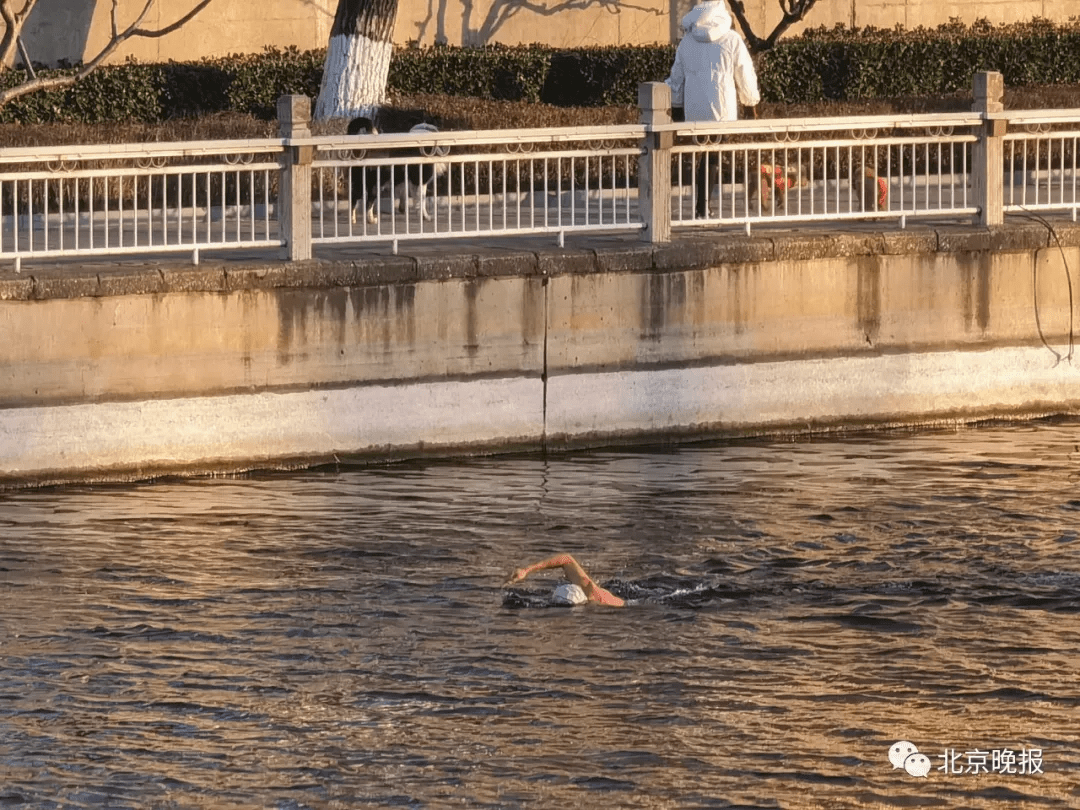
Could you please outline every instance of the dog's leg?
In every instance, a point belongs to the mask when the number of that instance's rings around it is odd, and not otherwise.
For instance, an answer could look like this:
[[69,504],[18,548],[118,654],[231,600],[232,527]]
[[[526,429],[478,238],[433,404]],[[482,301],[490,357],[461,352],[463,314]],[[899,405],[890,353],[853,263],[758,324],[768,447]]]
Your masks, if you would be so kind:
[[381,203],[383,188],[385,182],[384,171],[380,169],[375,169],[374,173],[369,176],[364,198],[368,223],[373,225],[378,222],[382,212]]
[[861,200],[861,207],[863,211],[876,210],[876,179],[870,167],[865,167],[863,172]]
[[404,213],[407,209],[409,197],[409,187],[407,182],[396,184],[392,192],[392,197],[395,211]]
[[378,196],[378,168],[355,167],[351,169],[350,182],[350,192],[351,200],[350,221],[355,226],[360,220],[362,210],[368,222],[373,223],[377,220],[375,213],[375,206]]
[[752,194],[757,200],[757,206],[753,210],[759,214],[763,214],[769,209],[769,189],[766,176],[760,169],[752,175],[753,179],[752,184]]
[[[421,220],[429,220],[433,218],[434,200],[429,200],[428,195],[428,189],[431,182],[423,182],[418,189],[418,203],[420,211]],[[429,211],[428,204],[431,203],[432,211]]]
[[804,178],[800,173],[796,166],[787,166],[784,171],[783,178],[780,182],[783,186],[782,190],[778,189],[779,201],[779,207],[786,212],[786,207],[789,194],[794,193],[798,194],[801,189],[806,185]]
[[[351,225],[356,225],[358,220],[358,209],[361,207],[364,184],[363,176],[364,172],[363,168],[354,166],[349,171],[349,193],[350,207],[349,216]],[[350,132],[355,123],[356,119],[350,123]]]
[[421,221],[431,218],[426,207],[428,186],[431,181],[432,170],[428,165],[410,165],[407,175],[406,185],[409,190],[410,200],[415,193],[415,204]]

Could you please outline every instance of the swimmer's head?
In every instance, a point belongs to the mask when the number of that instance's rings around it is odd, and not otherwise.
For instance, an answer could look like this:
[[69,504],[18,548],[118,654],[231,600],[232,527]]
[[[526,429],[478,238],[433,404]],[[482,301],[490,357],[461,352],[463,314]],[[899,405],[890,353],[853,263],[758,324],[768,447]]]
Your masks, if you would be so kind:
[[551,604],[559,606],[572,606],[586,603],[588,599],[582,588],[575,584],[569,583],[564,583],[556,588],[551,597]]

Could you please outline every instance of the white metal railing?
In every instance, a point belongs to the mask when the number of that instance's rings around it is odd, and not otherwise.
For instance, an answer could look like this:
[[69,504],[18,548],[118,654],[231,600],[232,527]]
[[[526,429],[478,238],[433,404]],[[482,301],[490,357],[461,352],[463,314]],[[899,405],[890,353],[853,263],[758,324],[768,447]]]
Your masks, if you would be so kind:
[[760,223],[892,219],[904,226],[908,218],[927,216],[971,217],[979,212],[971,192],[971,148],[979,138],[973,131],[983,124],[980,115],[967,114],[815,119],[793,122],[751,121],[725,125],[675,125],[672,224],[741,224],[747,229]]
[[976,113],[741,121],[718,124],[671,123],[666,85],[642,85],[640,125],[601,127],[312,137],[308,128],[310,101],[291,95],[279,101],[279,139],[0,150],[0,258],[20,263],[28,258],[187,252],[197,263],[201,251],[255,248],[279,251],[295,261],[311,257],[313,249],[388,241],[396,252],[400,242],[468,237],[564,236],[577,232],[622,231],[652,242],[667,241],[673,228],[753,227],[770,223],[891,221],[903,228],[912,217],[972,219],[984,225],[998,224],[1007,212],[1077,212],[1080,110],[1003,112],[999,73],[976,76]]
[[455,133],[430,133],[311,139],[302,143],[314,146],[313,183],[315,190],[312,242],[316,244],[410,240],[485,235],[559,234],[560,240],[568,232],[641,229],[636,207],[638,162],[644,130],[641,126],[608,127]]
[[1080,204],[1080,185],[1078,181],[1078,151],[1080,147],[1080,114],[1074,110],[1057,111],[1014,112],[1006,114],[1010,131],[1004,137],[1004,152],[1005,172],[1003,208],[1006,213],[1018,213],[1026,211],[1053,212],[1069,212],[1075,222]]
[[279,139],[161,144],[87,146],[0,150],[0,257],[11,257],[18,266],[23,259],[181,252],[190,253],[196,263],[201,250],[281,246],[274,210],[283,144]]

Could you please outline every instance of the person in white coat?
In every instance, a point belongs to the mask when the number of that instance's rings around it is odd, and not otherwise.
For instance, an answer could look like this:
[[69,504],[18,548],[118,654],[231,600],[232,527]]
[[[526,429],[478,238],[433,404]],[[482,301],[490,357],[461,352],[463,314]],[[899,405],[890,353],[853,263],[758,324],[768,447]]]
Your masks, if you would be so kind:
[[[667,84],[671,87],[672,107],[683,107],[685,121],[731,121],[738,119],[738,103],[754,108],[760,101],[757,75],[749,52],[743,40],[733,29],[731,16],[723,0],[711,0],[697,5],[682,18],[681,25],[686,32],[679,45]],[[695,214],[699,218],[709,217],[708,200],[713,176],[719,175],[715,157],[710,168],[707,154],[703,153],[698,164]]]

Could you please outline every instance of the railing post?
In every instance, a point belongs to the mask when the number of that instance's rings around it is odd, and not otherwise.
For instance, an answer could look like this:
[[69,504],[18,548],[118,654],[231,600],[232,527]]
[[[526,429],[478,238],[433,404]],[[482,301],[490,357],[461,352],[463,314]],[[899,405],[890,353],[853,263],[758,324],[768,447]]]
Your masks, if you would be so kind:
[[639,85],[640,122],[647,127],[643,147],[644,151],[639,168],[639,210],[645,227],[641,237],[643,241],[654,243],[669,242],[671,237],[671,151],[674,139],[672,131],[653,132],[650,127],[671,123],[670,87],[662,82],[648,82]]
[[[311,237],[312,233],[311,214],[311,182],[313,146],[287,146],[283,156],[278,199],[278,223],[280,232],[285,242],[285,258],[294,261],[302,261],[312,257]],[[280,137],[284,139],[297,139],[310,137],[311,103],[308,97],[300,95],[287,95],[279,98],[277,105]]]
[[982,227],[990,227],[1003,224],[1003,173],[1004,137],[1008,122],[1002,117],[1004,89],[1003,75],[999,72],[979,72],[974,75],[974,111],[983,115],[983,128],[972,150],[972,179],[975,202],[979,207],[978,224]]

